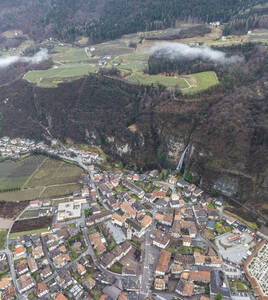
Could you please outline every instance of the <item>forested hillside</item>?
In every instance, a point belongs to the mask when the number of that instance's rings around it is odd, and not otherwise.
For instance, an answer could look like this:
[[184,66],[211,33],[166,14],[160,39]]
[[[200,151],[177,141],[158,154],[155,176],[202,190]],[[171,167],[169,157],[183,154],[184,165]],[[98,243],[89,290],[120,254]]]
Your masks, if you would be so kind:
[[[187,1],[181,0],[137,0],[133,1],[121,0],[12,0],[2,0],[0,4],[0,32],[12,29],[20,29],[27,33],[33,38],[37,40],[52,36],[67,41],[73,41],[78,35],[85,35],[89,37],[91,41],[97,42],[116,38],[124,34],[148,30],[160,29],[174,26],[177,20],[191,22],[205,22],[218,21],[225,22],[232,21],[232,26],[226,30],[231,31],[238,26],[237,24],[243,21],[237,21],[236,16],[242,11],[245,16],[253,14],[251,9],[254,5],[265,3],[265,0],[243,0],[239,1],[227,0],[191,0]],[[254,9],[254,20],[261,18],[264,12],[261,10],[256,14]]]
[[41,140],[50,132],[53,136],[63,140],[70,139],[79,143],[97,143],[114,160],[123,162],[130,167],[149,169],[157,167],[162,168],[175,167],[183,150],[188,145],[190,150],[187,154],[185,167],[208,189],[213,188],[242,201],[253,201],[255,207],[261,207],[267,197],[268,177],[267,163],[268,155],[268,126],[267,122],[268,106],[268,57],[264,47],[251,44],[240,50],[235,48],[229,51],[242,51],[246,61],[236,66],[232,65],[216,70],[220,79],[220,84],[202,93],[191,95],[176,95],[162,86],[143,86],[130,84],[119,80],[108,78],[99,74],[94,74],[72,82],[61,84],[56,88],[39,88],[21,79],[0,88],[0,135],[17,136],[25,136]]

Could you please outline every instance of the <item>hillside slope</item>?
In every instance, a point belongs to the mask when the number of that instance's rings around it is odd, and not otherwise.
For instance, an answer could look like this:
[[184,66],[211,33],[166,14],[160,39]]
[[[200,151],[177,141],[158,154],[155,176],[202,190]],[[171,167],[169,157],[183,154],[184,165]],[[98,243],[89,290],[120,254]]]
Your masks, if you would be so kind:
[[0,122],[1,135],[32,137],[39,140],[49,133],[62,139],[70,138],[76,142],[92,142],[101,144],[102,148],[116,160],[121,159],[129,166],[135,165],[146,169],[163,166],[167,167],[171,166],[175,167],[185,147],[189,146],[185,167],[198,177],[206,188],[218,190],[226,195],[237,198],[242,202],[253,201],[256,207],[260,207],[267,200],[268,174],[268,125],[267,121],[268,109],[268,100],[267,77],[261,79],[253,86],[245,86],[237,88],[225,95],[221,87],[207,94],[174,100],[168,91],[157,88],[139,87],[99,76],[92,75],[86,78],[69,83],[62,84],[53,89],[37,88],[23,81],[18,81],[9,86],[2,87],[0,107],[2,118]]
[[[174,26],[177,20],[191,22],[207,22],[216,21],[227,22],[233,19],[243,11],[246,16],[249,9],[251,13],[251,8],[259,4],[265,3],[265,0],[246,0],[240,1],[224,0],[191,0],[187,1],[181,0],[137,0],[133,1],[117,0],[20,0],[3,0],[0,4],[0,33],[12,29],[20,29],[34,39],[39,40],[50,37],[55,37],[67,41],[72,41],[80,35],[87,35],[93,42],[112,39],[128,33],[166,28]],[[262,12],[260,11],[258,18],[262,18]]]

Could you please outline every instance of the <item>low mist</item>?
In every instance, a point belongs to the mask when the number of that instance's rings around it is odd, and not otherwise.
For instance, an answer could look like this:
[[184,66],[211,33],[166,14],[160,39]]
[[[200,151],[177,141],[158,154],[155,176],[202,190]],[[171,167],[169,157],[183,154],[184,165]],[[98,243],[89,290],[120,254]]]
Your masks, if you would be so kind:
[[154,45],[151,49],[151,54],[155,56],[164,57],[174,60],[192,60],[199,59],[207,61],[210,61],[214,63],[223,64],[231,64],[241,62],[243,61],[243,57],[236,55],[231,56],[227,56],[223,51],[215,50],[209,47],[203,46],[191,47],[187,45],[179,43],[165,42],[159,42]]
[[48,51],[47,49],[41,49],[41,50],[37,52],[34,56],[30,57],[24,56],[10,56],[0,57],[0,68],[5,68],[15,63],[22,62],[24,62],[32,64],[37,64],[42,62],[43,61],[48,59],[49,58]]

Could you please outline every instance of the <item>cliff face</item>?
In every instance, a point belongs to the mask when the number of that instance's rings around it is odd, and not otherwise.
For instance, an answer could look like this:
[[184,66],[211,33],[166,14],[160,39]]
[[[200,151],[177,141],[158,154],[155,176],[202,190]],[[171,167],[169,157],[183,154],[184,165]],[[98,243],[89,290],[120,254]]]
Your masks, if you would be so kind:
[[163,166],[176,166],[185,147],[189,145],[185,160],[185,168],[201,180],[202,185],[207,188],[217,190],[228,196],[235,197],[243,202],[250,201],[260,208],[268,198],[268,129],[267,117],[268,109],[268,90],[267,81],[263,80],[252,87],[243,87],[225,96],[220,91],[195,98],[174,100],[167,92],[157,88],[138,87],[106,78],[92,76],[62,85],[53,89],[44,89],[35,87],[23,81],[18,81],[8,86],[2,87],[0,91],[0,109],[2,117],[0,124],[0,135],[23,136],[40,139],[49,134],[63,139],[70,138],[76,142],[90,142],[99,143],[106,152],[116,159],[121,159],[129,166],[136,165],[145,169]]

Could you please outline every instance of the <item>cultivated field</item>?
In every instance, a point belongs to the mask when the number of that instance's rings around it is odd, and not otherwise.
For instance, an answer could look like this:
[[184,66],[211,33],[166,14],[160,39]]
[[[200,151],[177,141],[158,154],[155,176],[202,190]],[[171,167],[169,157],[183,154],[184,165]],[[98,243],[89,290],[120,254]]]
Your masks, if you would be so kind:
[[14,218],[28,205],[28,201],[21,201],[17,203],[12,202],[8,202],[0,201],[0,217],[5,218]]
[[93,64],[75,63],[77,64],[58,65],[54,66],[52,69],[44,70],[31,71],[25,74],[24,79],[30,82],[35,83],[39,86],[46,87],[56,87],[58,84],[68,80],[70,81],[92,73],[96,72],[97,68]]
[[26,210],[20,217],[20,219],[37,218],[39,215],[39,211],[41,210],[37,209],[30,209],[32,210]]
[[142,73],[132,73],[130,76],[126,77],[128,81],[138,84],[150,85],[153,84],[159,84],[170,87],[175,87],[183,89],[185,89],[189,88],[189,85],[187,81],[183,78],[174,76],[175,77],[170,77],[163,75],[150,75]]
[[72,184],[68,184],[56,186],[52,186],[45,188],[41,195],[40,194],[40,198],[46,199],[47,198],[54,198],[60,196],[64,196],[69,195],[75,191],[79,190],[81,188],[80,184],[74,183],[70,183]]
[[[156,75],[149,75],[144,72],[147,67],[148,59],[150,55],[150,50],[156,41],[143,40],[141,43],[141,37],[137,34],[123,36],[119,39],[91,46],[86,46],[86,38],[81,38],[77,45],[63,44],[55,45],[50,54],[54,62],[54,66],[50,69],[46,70],[37,70],[31,71],[25,74],[24,79],[43,87],[54,87],[65,81],[70,81],[86,75],[89,73],[96,73],[101,67],[109,68],[116,67],[121,73],[121,79],[134,84],[142,84],[147,85],[156,84],[160,84],[170,88],[181,88],[183,93],[195,93],[206,89],[214,85],[218,84],[218,80],[214,72],[206,72],[184,76],[180,75],[166,76],[164,74]],[[211,33],[206,36],[200,38],[204,42],[214,41],[214,43],[219,43],[220,30],[214,29]],[[188,43],[194,39],[185,39],[176,41]],[[135,43],[136,47],[129,47]]]
[[6,160],[6,161],[0,163],[0,190],[5,190],[14,188],[18,188],[22,187],[25,182],[26,182],[28,178],[44,160],[44,156],[39,156],[33,155],[17,161]]
[[64,184],[71,183],[77,183],[79,180],[82,173],[82,169],[72,164],[67,163],[60,160],[56,160],[47,158],[44,162],[40,167],[33,175],[25,187],[25,188],[44,187]]
[[40,229],[45,228],[51,227],[52,217],[41,217],[39,218],[32,219],[20,220],[16,221],[13,225],[12,230],[11,228],[11,233],[15,233],[20,232]]
[[187,94],[191,94],[204,90],[208,88],[217,85],[219,82],[216,73],[212,71],[208,71],[210,72],[204,72],[198,73],[191,75],[189,79],[185,79],[191,84],[190,88],[187,88],[183,89],[183,93]]
[[15,202],[29,200],[33,200],[39,198],[43,198],[56,197],[69,194],[80,188],[79,181],[83,170],[77,166],[60,160],[51,159],[44,156],[31,156],[22,160],[14,161],[7,161],[0,163],[0,184],[2,190],[6,190],[8,188],[13,188],[20,187],[21,191],[0,192],[0,201]]
[[6,230],[0,230],[0,250],[5,248],[6,244],[6,240],[7,232]]

